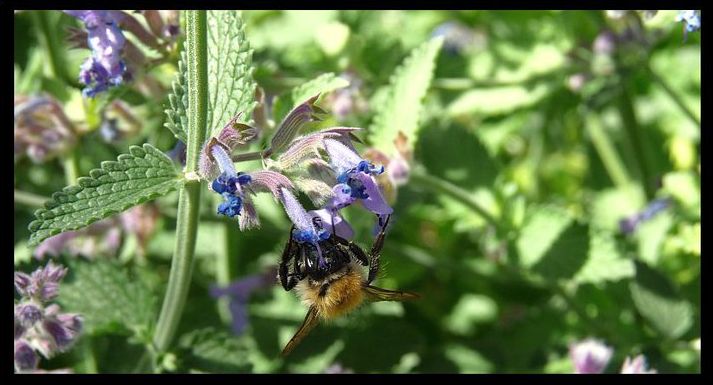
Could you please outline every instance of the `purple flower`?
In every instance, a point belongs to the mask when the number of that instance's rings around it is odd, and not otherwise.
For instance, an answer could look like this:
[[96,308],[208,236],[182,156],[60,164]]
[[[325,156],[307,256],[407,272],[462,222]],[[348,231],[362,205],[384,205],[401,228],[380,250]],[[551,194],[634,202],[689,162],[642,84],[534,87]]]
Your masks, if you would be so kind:
[[61,266],[55,265],[50,262],[44,267],[40,267],[30,275],[20,272],[15,272],[15,283],[16,289],[21,296],[20,302],[15,304],[14,311],[15,367],[18,372],[32,371],[37,368],[38,358],[35,350],[47,358],[51,358],[56,352],[64,352],[73,345],[82,329],[83,321],[80,315],[60,313],[60,307],[55,304],[46,304],[57,295],[59,283],[68,270]]
[[67,269],[59,265],[55,265],[51,262],[44,267],[40,267],[30,276],[21,272],[15,272],[15,285],[16,289],[21,296],[31,298],[41,302],[45,302],[54,298],[58,293],[58,289],[59,281],[63,278],[67,271]]
[[17,95],[15,99],[14,118],[14,151],[16,158],[26,154],[34,163],[42,163],[71,149],[76,141],[75,128],[69,120],[58,102],[50,96],[37,96],[29,97]]
[[627,356],[623,365],[620,372],[622,374],[656,374],[658,370],[652,369],[647,369],[647,364],[646,359],[643,355],[639,355],[632,359]]
[[43,312],[37,305],[30,302],[31,303],[26,303],[17,305],[14,310],[15,314],[15,318],[19,327],[23,329],[28,329],[34,326],[34,324],[43,319]]
[[330,139],[324,139],[324,146],[330,157],[330,162],[337,175],[337,184],[334,188],[335,196],[328,204],[327,208],[338,210],[351,204],[357,200],[361,201],[366,209],[378,215],[392,214],[393,210],[384,199],[373,176],[383,173],[384,166],[377,167],[362,158],[351,149],[338,141]]
[[211,187],[213,191],[221,195],[225,201],[220,204],[217,211],[218,213],[232,218],[239,215],[241,210],[243,198],[242,186],[250,183],[252,178],[248,175],[243,173],[237,173],[232,160],[229,155],[221,145],[214,145],[211,150],[214,159],[220,168],[221,174],[212,182]]
[[319,218],[323,230],[329,233],[335,232],[334,234],[344,239],[351,240],[354,235],[354,231],[351,226],[339,213],[340,212],[327,209],[322,209],[318,210],[311,210],[307,213],[312,217],[314,223],[314,218]]
[[602,373],[605,369],[611,358],[614,350],[596,339],[586,339],[570,346],[569,352],[576,374],[595,374]]
[[16,372],[23,372],[35,369],[37,366],[39,359],[32,348],[27,341],[23,339],[18,339],[20,340],[15,340],[14,347],[14,364]]
[[86,86],[83,91],[84,97],[93,97],[112,86],[120,85],[123,81],[126,69],[126,65],[121,56],[125,42],[125,38],[118,24],[123,18],[122,12],[114,11],[87,10],[65,11],[64,12],[81,20],[87,29],[87,43],[93,54],[81,65],[79,79]]
[[273,268],[267,272],[262,274],[258,274],[247,276],[236,281],[225,287],[221,287],[213,286],[210,291],[211,297],[218,298],[227,295],[230,299],[229,307],[232,315],[232,328],[234,333],[238,335],[243,333],[249,322],[247,311],[247,304],[252,293],[257,290],[271,287],[275,282],[276,272]]
[[670,206],[671,200],[668,198],[653,200],[645,209],[640,212],[626,218],[620,220],[619,225],[621,232],[625,234],[632,234],[640,224],[651,219],[656,215]]

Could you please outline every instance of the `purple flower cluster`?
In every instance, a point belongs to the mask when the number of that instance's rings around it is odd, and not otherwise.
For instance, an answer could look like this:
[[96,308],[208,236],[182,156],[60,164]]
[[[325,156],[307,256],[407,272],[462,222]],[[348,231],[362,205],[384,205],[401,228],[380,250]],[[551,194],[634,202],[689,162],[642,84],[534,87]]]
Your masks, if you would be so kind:
[[37,96],[29,97],[18,95],[15,97],[14,116],[14,153],[16,157],[27,156],[35,163],[41,163],[63,154],[72,148],[76,142],[75,128],[66,115],[63,109],[55,99],[49,96]]
[[76,340],[82,329],[83,321],[80,315],[68,313],[60,313],[60,306],[48,303],[58,295],[59,283],[66,274],[68,269],[51,263],[39,268],[30,275],[20,272],[15,272],[14,281],[16,290],[21,297],[20,301],[15,304],[14,311],[14,363],[16,372],[34,372],[37,368],[39,361],[37,352],[46,358],[52,358],[56,353],[67,351]]
[[[613,348],[606,345],[601,341],[589,338],[570,345],[569,352],[570,358],[573,364],[575,374],[599,374],[604,372],[614,352]],[[649,369],[644,356],[640,355],[632,359],[626,357],[625,361],[620,371],[623,374],[653,374],[658,372],[654,369]]]
[[81,20],[87,29],[87,43],[93,54],[81,65],[79,79],[86,86],[83,91],[84,97],[94,97],[98,93],[106,90],[111,86],[116,86],[123,82],[126,69],[126,65],[121,55],[126,41],[122,31],[118,25],[123,17],[123,13],[116,11],[88,10],[67,10],[66,13]]
[[[210,138],[203,149],[199,167],[199,172],[203,178],[211,181],[211,189],[225,200],[218,206],[218,213],[232,218],[237,216],[242,230],[260,225],[256,211],[251,201],[251,196],[259,192],[269,192],[281,203],[294,226],[291,235],[296,242],[313,244],[320,255],[319,242],[328,238],[333,233],[346,239],[352,239],[353,229],[340,214],[341,210],[358,202],[366,209],[377,216],[380,224],[393,211],[382,193],[376,178],[386,170],[383,165],[377,166],[359,155],[353,145],[352,140],[357,139],[352,133],[360,128],[335,127],[296,137],[302,126],[311,121],[318,120],[317,114],[324,112],[315,105],[316,95],[294,108],[279,125],[271,141],[270,148],[260,154],[267,169],[247,173],[237,172],[231,153],[238,144],[243,144],[257,135],[257,130],[249,126],[236,123],[237,116],[230,121],[217,137]],[[297,191],[303,191],[318,209],[306,211],[295,195]],[[278,155],[276,160],[270,159],[270,155]]]

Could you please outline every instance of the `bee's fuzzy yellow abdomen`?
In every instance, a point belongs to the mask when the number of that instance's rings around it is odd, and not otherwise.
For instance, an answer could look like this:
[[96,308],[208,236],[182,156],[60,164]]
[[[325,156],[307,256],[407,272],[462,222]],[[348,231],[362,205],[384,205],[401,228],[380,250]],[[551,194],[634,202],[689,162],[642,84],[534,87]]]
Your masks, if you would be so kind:
[[325,319],[332,319],[343,315],[350,312],[359,306],[364,300],[364,295],[362,288],[364,279],[362,271],[357,266],[349,265],[343,275],[334,278],[326,279],[320,282],[308,282],[309,280],[304,280],[298,284],[297,289],[299,295],[307,306],[314,306],[320,318]]

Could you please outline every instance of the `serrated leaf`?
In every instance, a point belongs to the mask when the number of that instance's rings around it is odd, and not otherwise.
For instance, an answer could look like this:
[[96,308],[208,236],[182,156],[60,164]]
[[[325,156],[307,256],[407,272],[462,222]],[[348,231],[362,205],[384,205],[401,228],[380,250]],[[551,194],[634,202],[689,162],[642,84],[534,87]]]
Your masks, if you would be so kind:
[[61,283],[58,299],[63,311],[80,313],[85,319],[85,330],[90,334],[131,332],[142,337],[148,337],[152,322],[155,316],[156,306],[156,298],[150,291],[143,281],[131,276],[125,268],[114,262],[97,260],[91,262],[76,260],[69,263],[70,275]]
[[208,126],[211,136],[217,137],[221,129],[238,113],[242,113],[239,122],[247,123],[250,119],[256,103],[254,96],[256,85],[253,78],[252,56],[253,52],[245,35],[245,26],[238,11],[208,11],[207,19],[208,25],[208,69],[209,91]]
[[550,280],[559,279],[567,279],[573,277],[585,264],[589,249],[588,226],[576,222],[562,209],[552,206],[540,206],[531,211],[518,239],[516,245],[522,266],[543,277]]
[[645,264],[637,261],[636,266],[636,278],[629,286],[633,301],[640,314],[658,331],[665,336],[674,339],[683,335],[693,325],[693,310],[691,304],[680,297],[673,285],[664,275]]
[[65,231],[80,229],[94,222],[125,210],[131,207],[165,194],[179,187],[183,182],[171,159],[162,152],[149,144],[142,146],[131,146],[128,154],[120,154],[117,161],[103,161],[100,169],[91,170],[88,177],[79,178],[78,185],[68,186],[63,190],[52,195],[52,199],[45,204],[45,208],[35,211],[36,218],[28,227],[31,232],[29,245],[34,246],[44,239]]
[[296,87],[289,93],[280,97],[275,103],[273,116],[276,122],[281,121],[287,114],[291,110],[308,99],[318,94],[322,95],[340,88],[347,87],[350,83],[345,79],[337,76],[333,73],[325,73]]
[[187,82],[185,62],[186,63],[185,51],[181,51],[181,58],[178,63],[178,70],[172,83],[172,92],[169,96],[169,100],[170,108],[165,110],[167,116],[167,120],[164,124],[174,135],[179,140],[187,144],[187,138],[186,129],[188,120],[186,111],[188,107],[187,98]]
[[376,115],[369,131],[369,139],[372,144],[388,155],[392,155],[397,151],[393,142],[399,131],[403,132],[409,139],[408,143],[412,148],[417,136],[422,105],[422,101],[431,83],[435,65],[436,56],[443,43],[443,39],[439,37],[431,40],[414,49],[401,65],[397,68],[391,78],[385,103],[376,106]]
[[607,232],[595,232],[590,234],[589,253],[585,264],[574,277],[574,281],[580,284],[587,283],[595,284],[607,281],[616,281],[634,276],[635,272],[632,260],[625,258],[617,247],[616,242],[612,234]]
[[235,337],[223,331],[218,331],[211,328],[205,328],[188,333],[182,336],[179,341],[179,347],[184,351],[182,355],[182,365],[187,368],[210,372],[228,373],[243,372],[250,372],[251,366],[248,357],[249,353],[245,338]]

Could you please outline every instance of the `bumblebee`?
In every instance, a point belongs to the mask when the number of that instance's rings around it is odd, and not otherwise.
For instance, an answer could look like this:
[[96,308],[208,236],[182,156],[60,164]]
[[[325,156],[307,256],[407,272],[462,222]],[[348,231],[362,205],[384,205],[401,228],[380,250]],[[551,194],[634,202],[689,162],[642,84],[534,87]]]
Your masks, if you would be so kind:
[[[366,301],[372,302],[383,301],[401,301],[419,298],[417,293],[387,290],[370,285],[378,275],[380,263],[380,253],[384,245],[385,231],[391,216],[387,216],[384,221],[380,220],[380,230],[368,255],[357,245],[337,235],[333,225],[328,237],[314,244],[306,242],[299,243],[293,239],[294,225],[291,231],[280,262],[278,276],[283,287],[287,291],[295,289],[302,300],[308,307],[308,312],[301,326],[282,351],[281,356],[287,356],[321,320],[329,320],[349,313]],[[318,230],[323,228],[321,218],[315,217],[312,222]],[[364,267],[368,267],[368,274],[364,273]]]

